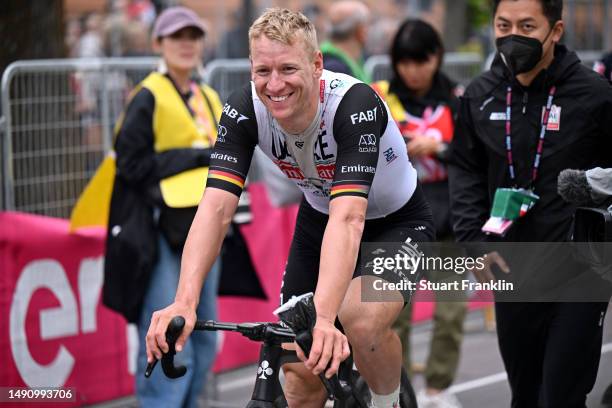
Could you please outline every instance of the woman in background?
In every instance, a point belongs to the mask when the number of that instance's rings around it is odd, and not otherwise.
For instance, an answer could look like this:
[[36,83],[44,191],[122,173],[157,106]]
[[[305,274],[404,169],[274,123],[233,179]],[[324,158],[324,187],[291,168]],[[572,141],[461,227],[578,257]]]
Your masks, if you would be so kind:
[[[204,189],[212,148],[217,135],[217,122],[222,110],[217,92],[193,79],[197,69],[201,64],[205,29],[197,14],[183,7],[172,7],[161,13],[153,28],[154,46],[162,58],[159,70],[150,74],[135,89],[117,128],[115,146],[117,172],[112,195],[108,231],[105,270],[104,303],[138,325],[139,347],[136,377],[136,395],[141,407],[195,407],[216,354],[216,334],[212,332],[194,333],[177,356],[177,363],[187,367],[186,375],[178,379],[167,379],[159,368],[147,379],[143,374],[147,364],[145,338],[152,313],[172,303],[178,284],[182,248]],[[217,291],[219,279],[219,261],[209,274],[201,293],[197,313],[199,319],[215,319],[217,314]]]

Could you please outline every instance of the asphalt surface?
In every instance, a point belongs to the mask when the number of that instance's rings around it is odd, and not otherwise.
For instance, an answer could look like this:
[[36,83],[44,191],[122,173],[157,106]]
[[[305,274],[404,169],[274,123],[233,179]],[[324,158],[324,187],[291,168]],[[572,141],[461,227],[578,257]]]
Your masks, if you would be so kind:
[[[506,408],[510,406],[510,393],[497,344],[496,333],[485,330],[482,311],[471,311],[468,316],[465,327],[466,332],[462,348],[462,355],[456,380],[451,389],[465,408]],[[244,408],[250,398],[258,365],[250,365],[218,375],[210,384],[209,399],[201,405],[208,408]],[[604,390],[612,381],[612,313],[608,313],[605,325],[602,353],[597,381],[593,390],[588,398],[587,404],[588,408],[605,408],[600,402]],[[429,347],[431,332],[431,322],[415,325],[412,337],[413,359],[416,363],[425,361]],[[136,407],[135,398],[131,397],[95,406],[101,408]],[[417,391],[423,387],[423,377],[417,374],[412,382]]]
[[[465,327],[466,332],[462,348],[462,355],[457,377],[452,389],[465,408],[506,408],[510,406],[510,392],[497,344],[496,332],[485,331],[482,311],[473,311],[468,316]],[[218,394],[214,401],[209,401],[209,407],[244,407],[250,398],[257,366],[253,365],[218,376]],[[605,389],[612,381],[612,313],[608,313],[605,326],[602,354],[597,381],[587,403],[589,408],[605,408],[600,403],[601,397]],[[413,331],[412,346],[414,351],[413,358],[416,363],[425,361],[429,347],[431,332],[431,322],[416,325]],[[416,391],[423,388],[423,377],[417,374],[413,380]]]

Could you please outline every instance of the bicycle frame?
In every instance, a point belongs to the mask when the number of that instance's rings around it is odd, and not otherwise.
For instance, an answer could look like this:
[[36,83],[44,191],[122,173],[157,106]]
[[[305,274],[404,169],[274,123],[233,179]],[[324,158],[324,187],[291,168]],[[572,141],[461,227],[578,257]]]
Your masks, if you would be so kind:
[[[279,371],[283,364],[300,361],[294,351],[283,350],[281,343],[292,343],[295,339],[295,335],[292,330],[277,323],[268,322],[264,323],[246,323],[238,324],[209,321],[197,321],[193,330],[222,331],[228,331],[237,332],[254,341],[262,342],[256,379],[251,399],[245,408],[276,408],[275,402],[284,401],[284,394],[278,376]],[[174,365],[175,343],[184,325],[184,318],[175,316],[168,327],[166,337],[169,347],[169,352],[163,355],[161,360],[164,373],[170,378],[178,378],[186,373],[185,367]],[[329,399],[334,398],[341,407],[346,406],[345,401],[347,396],[351,396],[359,407],[367,408],[366,403],[357,395],[352,392],[350,378],[343,382],[347,385],[340,385],[340,380],[334,375],[336,385],[342,387],[341,391],[327,389]],[[147,366],[144,376],[149,377],[157,362],[157,360]],[[352,366],[352,359],[348,359],[351,367],[346,367],[347,362],[342,363],[340,372],[348,373]]]
[[[247,323],[238,325],[219,323],[212,321],[206,321],[201,324],[197,323],[195,329],[206,330],[221,330],[238,332],[252,340],[263,342],[261,346],[257,374],[251,399],[246,408],[274,408],[274,402],[284,395],[278,376],[278,372],[287,359],[287,355],[280,345],[285,342],[292,342],[295,336],[291,330],[274,323],[265,323],[255,324]],[[298,361],[296,356],[292,361]]]

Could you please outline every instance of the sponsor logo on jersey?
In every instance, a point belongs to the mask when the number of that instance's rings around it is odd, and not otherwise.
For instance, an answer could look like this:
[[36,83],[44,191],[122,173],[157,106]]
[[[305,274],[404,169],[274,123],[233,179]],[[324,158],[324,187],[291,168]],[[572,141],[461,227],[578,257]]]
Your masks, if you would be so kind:
[[287,146],[286,141],[281,137],[273,136],[271,148],[272,155],[278,160],[281,161],[290,156]]
[[321,79],[320,82],[320,102],[322,103],[324,102],[325,88],[325,80]]
[[390,148],[384,151],[383,153],[385,157],[386,163],[389,164],[398,158],[398,157],[393,150],[393,149],[391,146]]
[[328,143],[324,140],[327,133],[325,128],[320,129],[315,143],[314,154],[316,161],[326,161],[332,159],[334,156],[333,152],[330,152]]
[[321,179],[332,180],[334,176],[335,170],[335,164],[329,164],[325,165],[318,165],[316,166],[317,172],[319,176]]
[[359,152],[363,153],[372,152],[377,152],[376,139],[376,135],[372,134],[364,134],[360,136],[359,145]]
[[351,114],[350,116],[353,126],[357,123],[367,122],[371,122],[376,120],[377,107],[375,107],[375,108],[357,113]]
[[223,108],[223,113],[233,119],[239,124],[242,120],[246,120],[250,119],[245,115],[241,114],[228,103],[226,103]]
[[377,167],[371,166],[357,165],[353,165],[349,166],[343,165],[341,168],[341,173],[375,173]]
[[227,154],[225,154],[214,152],[215,153],[211,154],[211,159],[221,160],[233,163],[238,163],[238,162],[237,158]]
[[285,175],[290,179],[300,180],[304,180],[305,177],[301,169],[297,166],[287,162],[279,161],[275,163]]
[[302,180],[297,180],[295,183],[300,189],[307,190],[309,194],[318,197],[327,198],[330,194],[330,184],[326,183],[322,180],[314,179],[304,179]]
[[227,133],[227,130],[225,126],[219,125],[218,124],[217,142],[225,143],[225,137]]
[[345,82],[339,79],[335,78],[330,81],[330,89],[334,89],[343,87],[347,84]]

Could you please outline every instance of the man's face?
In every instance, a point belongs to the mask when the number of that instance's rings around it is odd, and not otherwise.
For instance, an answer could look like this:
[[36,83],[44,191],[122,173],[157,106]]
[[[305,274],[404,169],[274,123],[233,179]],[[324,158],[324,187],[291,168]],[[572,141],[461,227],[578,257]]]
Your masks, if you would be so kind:
[[302,39],[298,36],[293,45],[287,45],[275,40],[268,39],[264,34],[251,42],[251,76],[258,96],[263,102],[273,117],[285,128],[289,130],[301,125],[304,120],[304,116],[310,114],[317,105],[319,96],[319,80],[322,74],[323,63],[321,54],[318,50],[314,58],[309,54]]
[[542,5],[539,0],[503,0],[499,4],[494,17],[494,23],[495,39],[511,35],[519,35],[527,37],[535,38],[542,42],[546,41],[543,45],[544,53],[550,50],[550,43],[559,41],[561,34],[555,29],[548,38],[546,38],[551,29],[549,22],[543,12]]

